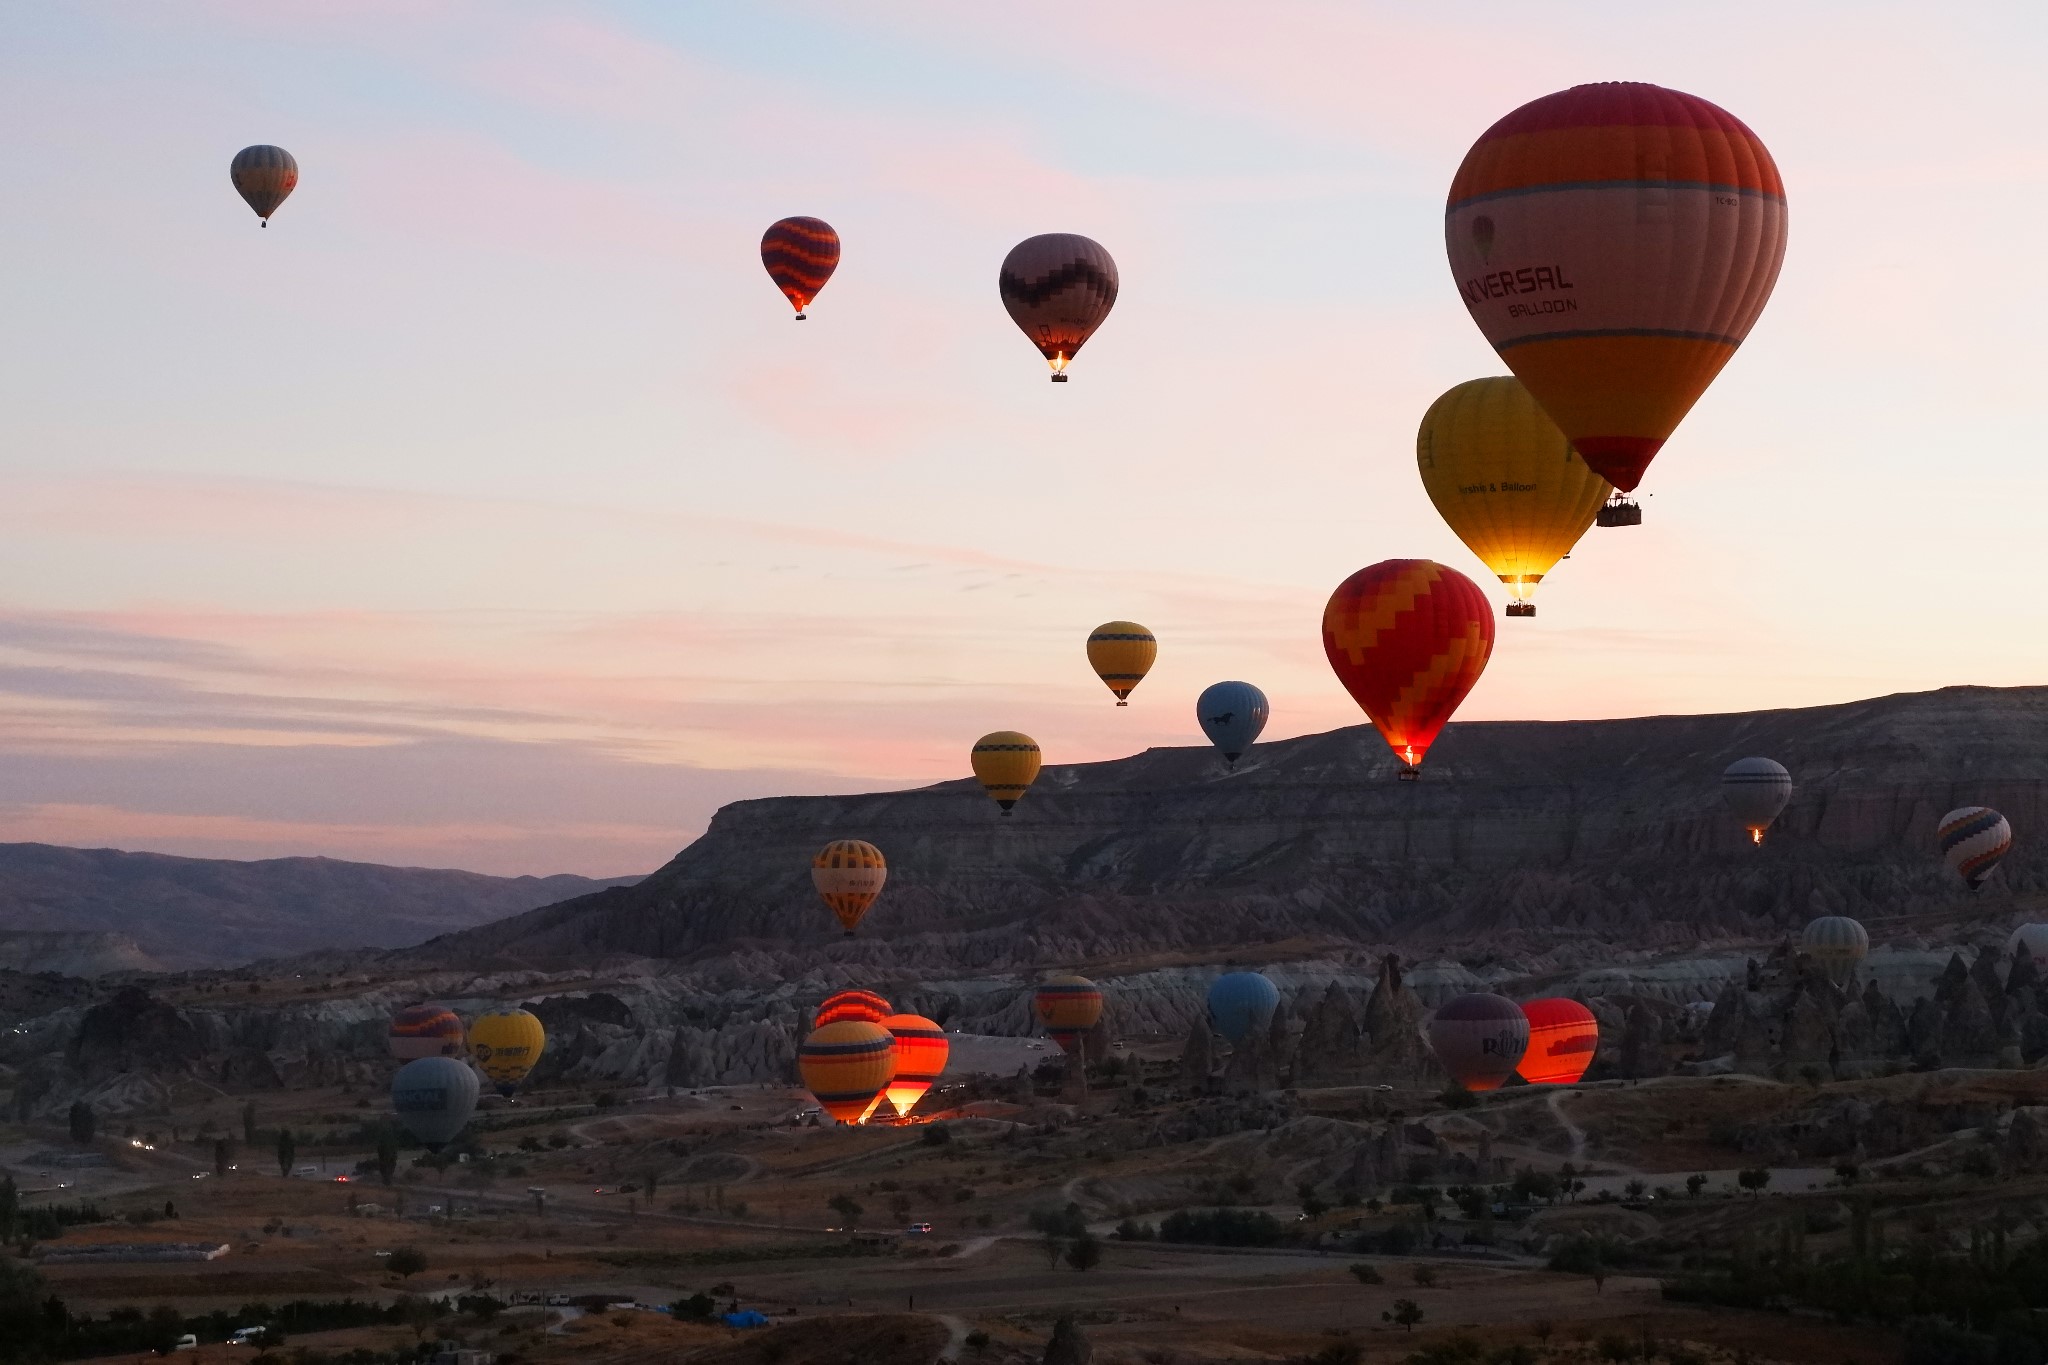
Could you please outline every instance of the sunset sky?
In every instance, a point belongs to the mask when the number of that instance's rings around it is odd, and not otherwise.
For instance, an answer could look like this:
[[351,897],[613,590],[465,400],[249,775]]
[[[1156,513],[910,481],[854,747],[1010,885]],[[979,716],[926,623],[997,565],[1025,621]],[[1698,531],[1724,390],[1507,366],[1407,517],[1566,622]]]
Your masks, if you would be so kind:
[[[995,727],[1028,730],[1056,763],[1198,742],[1191,700],[1210,681],[1241,676],[1270,693],[1273,739],[1360,721],[1321,655],[1317,622],[1331,588],[1367,562],[1418,555],[1484,574],[1432,511],[1414,470],[1415,422],[1442,389],[1503,368],[1464,312],[1443,259],[1443,194],[1466,147],[1496,118],[1529,99],[1590,79],[1653,80],[1728,107],[1773,149],[1789,190],[1792,242],[1775,296],[1749,341],[1652,467],[1642,528],[1591,532],[1501,641],[1462,718],[1571,718],[1803,705],[1951,684],[2044,682],[2042,364],[2048,276],[2033,259],[2048,213],[2048,6],[1836,4],[1371,5],[1185,0],[1064,7],[917,3],[512,5],[475,0],[32,2],[0,19],[0,838],[237,857],[313,854],[502,872],[625,874],[659,866],[730,799],[918,784],[964,775],[971,740]],[[1118,306],[1059,387],[997,301],[996,266],[1016,240],[1050,230],[1094,236],[1120,263]],[[761,229],[789,213],[825,217],[845,241],[841,269],[799,327],[758,264]],[[1127,615],[1162,638],[1156,672],[1119,711],[1081,657],[1088,628]],[[233,152],[263,141],[290,149],[304,179],[265,232],[227,182]]]

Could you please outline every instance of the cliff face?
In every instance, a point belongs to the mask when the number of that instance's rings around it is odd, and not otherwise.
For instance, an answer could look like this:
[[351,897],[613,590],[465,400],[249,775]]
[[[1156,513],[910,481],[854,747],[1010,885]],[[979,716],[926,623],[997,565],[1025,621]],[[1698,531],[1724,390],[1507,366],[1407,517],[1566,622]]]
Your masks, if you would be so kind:
[[[1486,722],[1451,726],[1418,783],[1396,783],[1390,755],[1365,726],[1260,746],[1233,774],[1206,748],[1155,750],[1111,763],[1051,767],[1007,819],[969,782],[863,797],[751,800],[722,809],[704,837],[639,885],[551,906],[478,931],[450,934],[407,956],[421,963],[501,960],[537,964],[604,953],[684,959],[747,948],[824,960],[958,972],[1185,953],[1208,955],[1287,939],[1530,952],[1578,938],[1653,948],[1781,932],[1823,912],[1870,918],[2004,914],[2047,881],[2038,844],[2048,770],[2048,688],[1955,688],[1806,710],[1562,723]],[[890,883],[855,944],[842,944],[808,883],[811,853],[838,836],[871,839],[889,856]],[[1989,888],[1972,900],[1940,862],[1931,842],[1939,815],[1960,804],[1991,804],[2011,820],[2019,842]],[[1722,807],[1719,774],[1735,759],[1760,753],[1785,763],[1797,786],[1765,846],[1756,849]]]
[[462,871],[387,867],[321,858],[290,858],[242,862],[34,844],[0,844],[0,965],[26,971],[56,970],[76,975],[166,967],[224,966],[323,948],[394,947],[600,889],[610,883],[573,876],[501,878]]

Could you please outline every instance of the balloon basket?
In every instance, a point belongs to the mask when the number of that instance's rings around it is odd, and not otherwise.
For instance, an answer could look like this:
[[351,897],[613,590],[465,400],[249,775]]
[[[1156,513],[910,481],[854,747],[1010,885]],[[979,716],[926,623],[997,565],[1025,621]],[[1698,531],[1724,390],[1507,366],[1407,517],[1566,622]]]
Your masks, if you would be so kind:
[[1051,382],[1058,383],[1068,382],[1068,377],[1063,373],[1054,373],[1051,377]]
[[1596,514],[1596,525],[1603,527],[1637,526],[1642,524],[1642,511],[1639,503],[1626,500],[1617,495],[1615,499],[1603,505]]
[[1535,617],[1536,609],[1533,603],[1517,601],[1506,604],[1505,615],[1510,618],[1525,617]]
[[1397,773],[1397,780],[1403,782],[1415,782],[1419,780],[1419,767],[1403,765]]

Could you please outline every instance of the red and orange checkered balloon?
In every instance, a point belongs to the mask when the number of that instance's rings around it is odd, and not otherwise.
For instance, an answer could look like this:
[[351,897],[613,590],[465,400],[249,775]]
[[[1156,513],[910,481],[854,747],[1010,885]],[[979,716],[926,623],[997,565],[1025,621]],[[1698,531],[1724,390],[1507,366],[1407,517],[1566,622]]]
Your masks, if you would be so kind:
[[1339,586],[1326,607],[1323,624],[1324,647],[1334,672],[1400,760],[1411,769],[1419,766],[1433,741],[1482,674],[1495,640],[1495,623],[1489,603],[1480,589],[1461,573],[1428,560],[1388,560],[1358,571]]

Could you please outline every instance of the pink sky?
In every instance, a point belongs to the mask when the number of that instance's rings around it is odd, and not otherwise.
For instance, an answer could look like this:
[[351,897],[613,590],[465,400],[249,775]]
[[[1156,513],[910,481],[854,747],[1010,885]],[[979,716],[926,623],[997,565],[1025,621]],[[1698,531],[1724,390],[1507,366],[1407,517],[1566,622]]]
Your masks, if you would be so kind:
[[[299,852],[507,872],[632,873],[664,862],[727,799],[920,783],[964,775],[967,745],[988,728],[1024,728],[1059,762],[1197,742],[1191,699],[1212,680],[1248,677],[1274,699],[1273,738],[1356,722],[1315,634],[1329,589],[1363,563],[1414,555],[1481,572],[1431,511],[1412,468],[1414,423],[1442,389],[1501,367],[1464,314],[1441,257],[1442,192],[1466,145],[1508,108],[1581,79],[1650,79],[1717,100],[1771,145],[1789,185],[1793,242],[1778,292],[1751,340],[1653,467],[1643,528],[1591,534],[1502,642],[1464,717],[1564,718],[1808,704],[1953,683],[2039,682],[2043,606],[2026,592],[2039,540],[2038,332],[2048,285],[2013,258],[2048,197],[2037,83],[2044,19],[2020,4],[1864,24],[1862,7],[1747,5],[1646,17],[1638,5],[1545,5],[1443,16],[1423,6],[1161,3],[1093,11],[1085,29],[1023,12],[934,4],[752,6],[699,14],[650,5],[73,5],[25,17],[0,61],[0,165],[11,187],[0,243],[12,261],[0,377],[0,837],[249,857]],[[1120,304],[1060,389],[1000,311],[993,274],[1012,243],[1039,231],[1087,232],[1120,261]],[[758,267],[759,230],[790,212],[827,217],[846,239],[845,265],[799,328]],[[1119,712],[1082,662],[1089,627],[1132,616],[1163,639],[1159,669]],[[294,150],[304,183],[264,232],[225,183],[233,150],[261,140]]]

